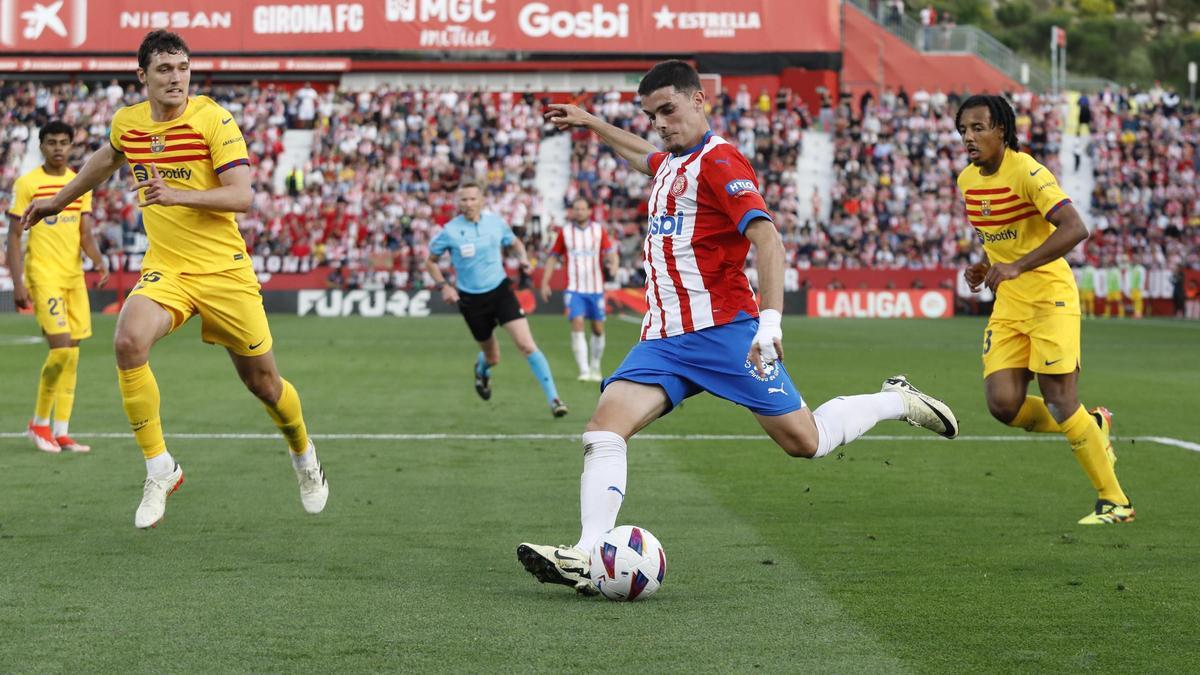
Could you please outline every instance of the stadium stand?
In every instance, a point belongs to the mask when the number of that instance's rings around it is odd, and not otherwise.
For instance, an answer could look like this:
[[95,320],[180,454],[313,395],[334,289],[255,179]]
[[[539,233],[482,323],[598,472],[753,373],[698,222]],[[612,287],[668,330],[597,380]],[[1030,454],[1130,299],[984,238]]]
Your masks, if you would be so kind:
[[[250,251],[256,255],[306,257],[331,266],[330,286],[401,288],[422,284],[419,266],[435,229],[454,215],[453,188],[468,177],[484,183],[490,205],[521,233],[535,256],[543,253],[558,222],[541,222],[546,213],[534,181],[542,136],[558,133],[542,121],[543,95],[388,86],[372,92],[254,83],[215,85],[208,93],[239,118],[254,162],[255,201],[240,223]],[[960,96],[941,92],[885,90],[880,97],[844,98],[824,119],[832,129],[834,178],[830,194],[799,195],[796,168],[807,130],[823,123],[812,118],[809,105],[786,88],[754,95],[743,86],[733,93],[723,89],[710,100],[713,130],[738,146],[758,171],[794,268],[930,270],[961,267],[979,256],[954,181],[963,161],[952,117]],[[1163,92],[1106,91],[1083,99],[1088,135],[1076,145],[1089,161],[1095,175],[1082,177],[1092,196],[1074,195],[1097,234],[1071,256],[1074,265],[1141,261],[1169,298],[1171,273],[1180,267],[1200,268],[1200,199],[1196,187],[1200,116],[1164,102]],[[0,83],[0,153],[0,200],[7,204],[9,187],[29,155],[38,124],[58,116],[79,128],[76,165],[107,136],[107,121],[116,107],[139,99],[135,86]],[[620,240],[622,266],[616,282],[624,287],[642,284],[640,254],[647,182],[589,133],[572,134],[566,202],[583,195],[597,203],[596,215]],[[1028,94],[1014,95],[1021,143],[1059,176],[1078,171],[1082,158],[1062,166],[1063,105]],[[95,194],[95,217],[103,250],[145,250],[133,196],[118,175]],[[629,92],[576,93],[573,100],[615,124],[654,140],[652,129]],[[311,130],[311,144],[301,166],[280,166],[287,129]],[[800,218],[801,198],[830,204],[829,218]],[[282,191],[273,177],[285,172]]]

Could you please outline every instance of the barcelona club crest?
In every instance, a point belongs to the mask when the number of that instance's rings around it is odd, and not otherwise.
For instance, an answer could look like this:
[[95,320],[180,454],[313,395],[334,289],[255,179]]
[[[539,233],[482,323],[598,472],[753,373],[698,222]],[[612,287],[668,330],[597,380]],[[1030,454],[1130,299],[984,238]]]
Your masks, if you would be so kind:
[[981,202],[981,215],[986,216],[991,216],[991,209],[990,200],[984,198]]
[[154,135],[150,137],[150,150],[154,153],[162,153],[165,149],[165,144],[163,136]]

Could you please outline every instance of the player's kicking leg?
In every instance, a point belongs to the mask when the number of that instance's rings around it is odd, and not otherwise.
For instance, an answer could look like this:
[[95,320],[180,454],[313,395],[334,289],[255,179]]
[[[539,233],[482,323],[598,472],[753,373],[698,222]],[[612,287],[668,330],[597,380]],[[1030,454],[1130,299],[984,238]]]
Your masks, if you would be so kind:
[[303,417],[300,398],[294,387],[279,375],[274,357],[268,345],[259,344],[257,348],[268,347],[265,353],[253,356],[239,354],[230,348],[229,352],[238,373],[248,390],[262,401],[268,413],[288,443],[293,466],[298,480],[302,505],[306,512],[317,515],[325,508],[329,493],[329,488],[324,471],[318,459],[314,444],[308,435]]
[[[830,400],[810,412],[806,406],[794,411],[750,407],[760,424],[772,439],[791,456],[815,459],[828,455],[837,448],[851,443],[883,420],[905,421],[914,426],[924,428],[946,438],[955,438],[959,432],[959,425],[953,412],[946,403],[914,387],[902,374],[885,379],[881,392],[839,397]],[[776,392],[792,384],[785,374],[777,380]]]
[[128,298],[118,318],[114,339],[119,383],[123,406],[137,442],[143,452],[147,474],[143,488],[143,496],[135,514],[135,526],[142,529],[154,527],[164,517],[166,500],[182,485],[184,478],[182,470],[167,450],[161,425],[159,388],[148,363],[149,350],[156,341],[170,332],[173,325],[173,317],[169,311],[150,298],[135,294]]
[[584,449],[584,467],[580,486],[581,532],[576,544],[559,546],[522,543],[517,548],[518,561],[540,582],[567,585],[582,594],[592,595],[597,592],[590,580],[590,551],[593,543],[605,532],[613,528],[625,494],[627,469],[626,454],[627,440],[671,407],[671,401],[662,387],[619,380],[610,383],[605,389],[582,438]]

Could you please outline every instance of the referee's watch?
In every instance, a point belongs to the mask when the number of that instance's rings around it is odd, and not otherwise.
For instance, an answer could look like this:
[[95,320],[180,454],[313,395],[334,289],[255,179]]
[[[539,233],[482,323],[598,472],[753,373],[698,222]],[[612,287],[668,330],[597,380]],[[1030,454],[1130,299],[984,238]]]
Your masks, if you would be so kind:
[[447,282],[445,281],[439,281],[441,282],[436,282],[433,287],[436,290],[440,290],[444,287],[446,286]]

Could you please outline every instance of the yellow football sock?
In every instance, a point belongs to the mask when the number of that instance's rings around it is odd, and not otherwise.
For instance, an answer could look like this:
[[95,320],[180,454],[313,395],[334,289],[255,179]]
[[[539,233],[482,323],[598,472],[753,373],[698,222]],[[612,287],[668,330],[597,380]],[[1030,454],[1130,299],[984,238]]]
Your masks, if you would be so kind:
[[35,409],[35,417],[42,419],[49,419],[54,405],[61,379],[69,357],[70,348],[54,348],[49,350],[41,371]]
[[286,379],[282,379],[282,392],[277,402],[273,405],[265,404],[268,413],[274,422],[288,442],[290,450],[297,455],[302,455],[306,452],[309,440],[302,414],[301,401],[294,387]]
[[1048,409],[1043,398],[1035,396],[1026,396],[1025,400],[1015,418],[1009,422],[1009,426],[1025,429],[1027,431],[1041,433],[1060,433],[1062,429]]
[[67,356],[58,385],[54,408],[54,421],[69,422],[72,413],[77,379],[79,356],[79,347],[72,347],[61,350],[67,352]]
[[1129,500],[1121,488],[1107,454],[1103,435],[1093,416],[1081,405],[1075,413],[1061,424],[1062,429],[1073,449],[1074,455],[1102,499],[1121,505],[1129,504]]
[[151,459],[163,453],[166,449],[160,418],[160,394],[156,380],[147,363],[128,370],[118,370],[119,386],[123,401],[123,405],[138,444],[141,448],[145,459]]

